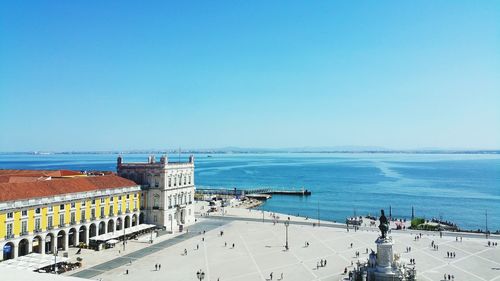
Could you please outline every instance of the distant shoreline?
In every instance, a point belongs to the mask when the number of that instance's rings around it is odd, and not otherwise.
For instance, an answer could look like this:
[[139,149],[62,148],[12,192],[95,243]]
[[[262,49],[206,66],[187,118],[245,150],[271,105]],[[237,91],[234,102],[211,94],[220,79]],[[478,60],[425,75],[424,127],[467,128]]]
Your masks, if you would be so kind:
[[[500,150],[361,150],[357,151],[343,150],[335,150],[315,151],[311,150],[297,151],[271,150],[256,151],[251,150],[248,151],[244,150],[224,151],[212,150],[184,150],[180,154],[314,154],[393,154],[463,154],[471,155],[486,154],[500,154]],[[66,151],[50,152],[52,151],[42,152],[37,151],[33,152],[0,152],[0,155],[98,155],[121,154],[179,154],[179,152],[174,150],[146,150],[142,151]]]

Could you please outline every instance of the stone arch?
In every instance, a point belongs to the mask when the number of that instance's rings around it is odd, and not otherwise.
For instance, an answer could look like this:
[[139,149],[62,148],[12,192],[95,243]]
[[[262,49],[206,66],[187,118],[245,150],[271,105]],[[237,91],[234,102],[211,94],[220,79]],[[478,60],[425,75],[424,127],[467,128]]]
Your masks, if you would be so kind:
[[113,219],[110,219],[108,222],[107,226],[107,230],[108,234],[110,232],[114,232],[115,230],[115,223]]
[[140,224],[144,223],[144,213],[141,212],[139,216],[139,224]]
[[32,241],[32,252],[42,254],[42,248],[43,238],[38,235],[34,237]]
[[81,225],[83,226],[80,226],[78,233],[79,237],[79,241],[85,243],[87,240],[87,227],[85,225]]
[[13,259],[15,255],[15,245],[13,242],[9,242],[4,245],[2,250],[3,254],[3,259],[4,261],[9,259]]
[[116,223],[116,230],[122,230],[123,227],[122,218],[118,217],[120,218],[117,218]]
[[23,256],[29,254],[30,251],[29,246],[29,242],[27,238],[20,240],[20,241],[18,245],[18,257]]
[[89,230],[89,238],[95,237],[97,234],[97,228],[95,224],[96,223],[92,223],[91,225],[90,223]]
[[57,234],[57,249],[60,250],[68,250],[65,247],[66,243],[66,239],[67,239],[66,235],[66,231],[62,230],[60,230]]
[[76,247],[77,245],[77,232],[75,228],[71,228],[68,233],[68,238],[69,246]]
[[124,223],[125,228],[129,228],[131,225],[131,223],[130,216],[126,215],[128,216],[125,216]]
[[137,214],[133,214],[132,217],[132,226],[136,226],[138,223],[137,218]]
[[98,235],[101,235],[106,233],[106,223],[103,221],[102,220],[99,224],[98,231]]
[[54,245],[55,241],[55,238],[53,233],[48,233],[45,237],[44,241],[45,245],[45,253],[48,254],[53,252]]

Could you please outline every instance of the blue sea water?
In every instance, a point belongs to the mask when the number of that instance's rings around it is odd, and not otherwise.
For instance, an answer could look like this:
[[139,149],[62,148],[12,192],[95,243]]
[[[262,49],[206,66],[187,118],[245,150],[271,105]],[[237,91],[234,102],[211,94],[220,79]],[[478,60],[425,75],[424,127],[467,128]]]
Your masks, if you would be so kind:
[[[261,207],[265,210],[317,218],[318,208],[322,220],[342,221],[348,216],[370,214],[377,215],[382,208],[388,210],[391,205],[393,216],[410,218],[413,205],[416,215],[428,218],[439,217],[456,223],[463,229],[484,229],[486,222],[485,212],[488,212],[488,226],[490,230],[500,230],[500,155],[490,154],[421,154],[301,153],[279,154],[216,154],[209,156],[201,154],[196,156],[196,186],[201,187],[254,188],[259,187],[286,188],[306,188],[314,192],[310,197],[287,196],[274,196]],[[0,168],[20,169],[116,170],[116,154],[25,155],[21,154],[2,154],[0,158]],[[123,157],[125,162],[146,161],[148,155],[128,154]],[[176,155],[171,155],[170,159],[178,160]],[[183,155],[181,160],[186,160],[187,156]]]

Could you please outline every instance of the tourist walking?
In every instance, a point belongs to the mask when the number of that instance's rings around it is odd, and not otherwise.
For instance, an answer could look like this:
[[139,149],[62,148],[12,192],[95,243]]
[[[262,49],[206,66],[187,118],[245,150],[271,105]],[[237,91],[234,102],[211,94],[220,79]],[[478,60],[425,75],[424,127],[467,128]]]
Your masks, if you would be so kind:
[[270,275],[270,280],[274,279],[273,278],[273,272],[271,272]]

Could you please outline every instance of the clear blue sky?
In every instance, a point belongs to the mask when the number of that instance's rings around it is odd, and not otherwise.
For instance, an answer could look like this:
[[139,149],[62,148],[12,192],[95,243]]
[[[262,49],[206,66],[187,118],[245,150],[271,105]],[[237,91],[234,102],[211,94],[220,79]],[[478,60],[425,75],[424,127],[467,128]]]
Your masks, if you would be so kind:
[[152,148],[205,148],[231,146],[254,147],[349,146],[381,146],[389,148],[500,148],[500,1],[229,1],[81,1],[1,1],[0,9],[0,151],[145,149]]

